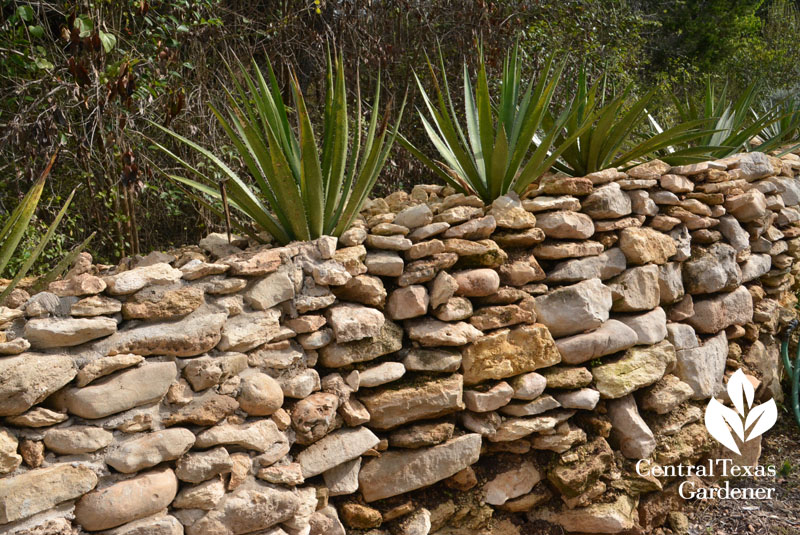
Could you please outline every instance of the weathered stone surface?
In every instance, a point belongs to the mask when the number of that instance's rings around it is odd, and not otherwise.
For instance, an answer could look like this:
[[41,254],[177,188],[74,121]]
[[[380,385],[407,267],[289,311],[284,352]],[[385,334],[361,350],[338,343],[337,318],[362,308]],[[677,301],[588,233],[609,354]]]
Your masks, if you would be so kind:
[[359,386],[369,388],[378,386],[400,379],[405,373],[405,368],[403,364],[398,362],[386,362],[360,372],[359,379]]
[[389,436],[389,445],[395,447],[413,449],[432,446],[446,441],[452,438],[455,427],[452,422],[429,422],[409,426],[393,431]]
[[121,354],[97,359],[92,361],[81,368],[76,377],[76,386],[83,387],[100,377],[108,375],[119,370],[134,366],[144,361],[144,357],[138,355],[128,354]]
[[691,258],[683,264],[683,272],[684,286],[687,292],[693,294],[712,293],[722,291],[731,291],[740,285],[742,277],[741,271],[736,261],[736,250],[728,244],[716,243],[709,247],[702,249],[698,247],[693,248]]
[[145,435],[141,437],[126,441],[116,446],[106,454],[105,460],[107,464],[122,473],[134,473],[146,468],[154,466],[163,462],[177,459],[189,450],[195,442],[195,435],[187,429],[175,428]]
[[621,230],[619,244],[629,263],[644,264],[650,263],[663,264],[677,252],[674,240],[669,236],[645,227],[639,228],[632,227]]
[[568,196],[552,197],[543,195],[536,197],[522,200],[522,205],[527,211],[535,213],[545,211],[555,210],[580,211],[580,202],[576,197]]
[[681,299],[684,295],[685,290],[683,284],[681,263],[677,262],[669,262],[659,266],[659,282],[660,300],[661,304],[671,304]]
[[500,284],[500,279],[498,273],[491,269],[475,269],[456,273],[454,278],[457,285],[456,294],[460,296],[475,297],[491,295],[495,293],[498,289]]
[[623,350],[633,346],[637,343],[637,335],[634,330],[617,320],[611,319],[604,323],[597,329],[591,332],[558,339],[556,345],[561,355],[562,360],[570,364],[578,364]]
[[220,340],[220,333],[227,318],[227,313],[209,313],[202,308],[178,321],[139,326],[117,332],[107,339],[97,343],[97,349],[111,355],[123,353],[131,353],[144,356],[155,355],[194,356],[208,351],[215,347]]
[[608,533],[618,533],[632,528],[637,522],[638,518],[635,499],[625,494],[619,494],[614,501],[607,503],[595,503],[589,506],[572,509],[564,509],[557,511],[547,508],[536,509],[529,514],[530,520],[545,520],[559,525],[569,532]]
[[646,347],[634,347],[626,351],[625,355],[612,361],[593,368],[591,372],[598,390],[604,398],[619,398],[636,390],[654,383],[663,377],[665,373],[675,365],[676,356],[674,347],[666,340],[658,344]]
[[225,494],[225,487],[224,480],[220,479],[213,479],[195,486],[185,487],[181,490],[171,505],[172,507],[180,509],[194,509],[211,510],[216,506]]
[[451,476],[477,461],[480,454],[481,438],[479,434],[468,434],[439,445],[429,448],[401,451],[388,451],[380,457],[371,459],[364,464],[359,475],[360,488],[365,500],[369,502],[401,494],[424,487]]
[[560,423],[568,419],[574,415],[575,411],[560,411],[556,410],[538,416],[518,418],[508,418],[498,427],[496,432],[488,436],[490,442],[511,442],[525,437],[535,432],[539,432],[552,430]]
[[325,483],[331,496],[337,496],[355,493],[358,489],[358,476],[361,465],[361,458],[358,457],[353,460],[344,462],[322,473]]
[[277,271],[257,281],[244,295],[245,302],[251,306],[254,310],[267,310],[280,303],[294,298],[295,294],[295,284],[287,272],[281,271]]
[[22,473],[18,475],[0,479],[0,525],[32,516],[37,513],[51,509],[60,503],[77,498],[94,488],[98,480],[97,476],[88,466],[70,463],[63,463]]
[[652,432],[639,414],[634,397],[630,394],[618,399],[614,399],[608,403],[608,413],[612,426],[612,438],[618,442],[621,452],[630,459],[646,459],[652,454],[656,447],[656,441]]
[[452,297],[445,303],[436,308],[432,314],[438,319],[446,322],[459,321],[467,319],[473,314],[473,307],[471,301],[464,297]]
[[106,447],[112,442],[113,436],[111,432],[98,427],[86,426],[73,426],[48,430],[44,437],[44,442],[47,448],[58,454],[77,454],[93,452]]
[[398,320],[407,319],[423,315],[427,312],[429,301],[427,290],[424,286],[418,285],[414,285],[403,288],[400,288],[392,292],[387,302],[386,312],[391,319]]
[[530,462],[523,462],[518,466],[513,468],[499,473],[492,479],[486,482],[483,487],[483,491],[486,503],[497,506],[505,504],[507,501],[529,493],[538,482],[542,480],[542,475],[535,465]]
[[412,421],[442,416],[463,409],[462,393],[463,381],[462,376],[457,374],[445,378],[437,379],[430,379],[420,384],[403,385],[380,389],[367,395],[361,395],[359,399],[367,408],[371,416],[369,426],[378,429],[391,429]]
[[194,398],[191,402],[172,412],[162,420],[165,426],[182,425],[189,424],[205,426],[214,425],[224,418],[232,414],[239,406],[238,402],[231,397],[224,395],[220,395],[214,392],[208,392],[198,397]]
[[122,306],[122,314],[124,319],[167,320],[187,315],[201,306],[204,302],[204,290],[199,286],[191,286],[175,289],[167,289],[155,286],[143,289],[131,296]]
[[745,262],[740,265],[742,276],[742,283],[749,282],[762,276],[770,271],[772,260],[771,256],[767,254],[752,254]]
[[51,426],[62,422],[68,419],[68,415],[42,407],[35,407],[20,415],[7,417],[6,422],[11,425],[22,427],[31,427],[35,428]]
[[582,212],[588,215],[593,219],[612,219],[626,216],[632,212],[631,200],[627,193],[622,191],[618,183],[610,183],[610,184],[597,188],[582,202]]
[[276,308],[262,311],[245,312],[227,320],[223,327],[217,348],[223,351],[247,351],[270,341],[278,334],[280,327],[279,323],[280,313]]
[[[217,354],[215,357],[205,356],[189,360],[183,368],[183,375],[195,391],[200,391],[216,385],[246,369],[248,365],[248,355],[240,353]],[[249,355],[254,359],[260,356],[258,353],[254,354]]]
[[666,313],[660,306],[653,310],[644,314],[632,316],[621,316],[616,319],[625,324],[635,332],[637,337],[636,345],[648,345],[655,344],[663,340],[667,335]]
[[403,209],[395,216],[394,223],[398,225],[404,226],[410,229],[415,229],[431,223],[433,219],[433,214],[427,204],[420,204]]
[[183,535],[183,526],[178,519],[173,516],[158,513],[152,516],[126,524],[117,528],[107,531],[102,535]]
[[85,530],[94,531],[112,528],[154,514],[168,506],[176,496],[178,488],[178,481],[171,469],[165,468],[160,470],[146,473],[87,494],[77,502],[75,509],[75,519]]
[[176,475],[180,480],[195,483],[199,483],[218,475],[227,473],[231,471],[234,465],[232,458],[224,447],[218,447],[207,451],[199,452],[191,452],[184,455],[177,461],[175,471]]
[[728,196],[724,205],[727,211],[731,214],[738,220],[742,222],[748,222],[756,220],[764,216],[767,211],[767,207],[766,198],[762,192],[757,189],[753,188],[740,195],[732,196]]
[[631,312],[651,310],[658,306],[660,300],[659,271],[657,265],[646,265],[628,269],[620,275],[611,280],[608,285],[612,293],[612,310],[616,312]]
[[611,290],[598,279],[591,279],[572,285],[557,289],[545,295],[536,298],[534,307],[538,321],[546,325],[554,337],[566,336],[597,327],[608,319],[612,303]]
[[367,254],[365,262],[369,273],[373,275],[386,276],[399,276],[403,273],[404,261],[396,252],[376,251]]
[[6,429],[0,427],[0,474],[6,474],[15,470],[22,463],[23,457],[17,454],[18,444],[17,438]]
[[417,342],[422,346],[426,347],[447,346],[461,346],[479,339],[483,333],[471,325],[463,322],[453,323],[447,323],[436,320],[423,318],[406,321],[406,332],[409,338]]
[[464,390],[464,402],[467,409],[474,412],[486,412],[493,411],[508,404],[514,393],[514,389],[507,383],[502,381],[486,391],[470,390]]
[[498,268],[498,272],[502,283],[507,285],[516,286],[522,286],[531,282],[539,281],[545,279],[546,275],[540,266],[534,255],[527,251],[518,251],[513,253],[508,262]]
[[627,170],[627,175],[635,179],[650,180],[657,180],[664,174],[670,171],[671,166],[660,160],[656,159],[635,166]]
[[687,193],[694,190],[694,183],[685,176],[677,174],[667,174],[660,177],[660,186],[664,189],[676,193]]
[[[238,535],[265,530],[280,523],[292,520],[300,507],[301,501],[296,492],[258,484],[241,487],[224,497],[217,506],[203,517],[186,528],[186,535]],[[284,530],[268,530],[265,535],[279,535]]]
[[342,367],[355,363],[369,361],[386,354],[392,353],[401,349],[402,345],[403,330],[396,324],[387,320],[376,337],[345,343],[332,343],[319,350],[320,363],[325,367],[334,368]]
[[77,373],[72,358],[65,355],[47,355],[32,353],[0,359],[0,377],[4,378],[0,383],[0,416],[11,416],[21,414],[53,393],[71,381]]
[[63,404],[70,413],[89,419],[105,417],[128,409],[160,400],[166,393],[177,374],[176,364],[172,362],[149,363],[150,364],[114,375],[82,388],[70,388],[64,393]]
[[564,211],[558,211],[554,212],[547,212],[539,215],[536,221],[537,228],[541,228],[547,237],[559,239],[586,239],[591,237],[594,233],[594,225],[591,218],[587,215],[576,212]]
[[100,278],[88,273],[84,273],[74,277],[55,281],[49,284],[48,291],[60,297],[93,295],[103,292],[106,288],[106,283]]
[[349,461],[356,459],[369,449],[375,447],[380,440],[368,429],[364,427],[344,428],[324,437],[300,452],[296,457],[296,461],[301,465],[303,477],[309,478],[328,471]]
[[462,359],[460,352],[441,349],[432,349],[412,348],[404,358],[402,363],[407,370],[412,371],[436,372],[449,373],[456,372],[460,367]]
[[494,200],[489,211],[496,221],[498,227],[518,230],[531,228],[536,224],[536,220],[535,216],[524,209],[518,195],[514,191],[499,197]]
[[346,284],[336,287],[332,289],[337,298],[344,301],[351,301],[379,308],[383,308],[386,300],[387,293],[383,284],[380,278],[369,275],[359,275],[348,280]]
[[30,349],[31,345],[25,338],[15,338],[15,339],[0,343],[0,355],[6,356],[11,355],[18,355]]
[[333,330],[337,343],[345,343],[378,336],[385,321],[384,315],[376,309],[353,304],[346,303],[331,307],[326,312],[326,317]]
[[253,276],[262,276],[276,271],[281,264],[282,260],[282,256],[286,254],[286,250],[282,248],[259,248],[231,255],[221,259],[219,263],[231,266],[228,272],[232,275]]
[[547,274],[547,282],[556,283],[564,283],[577,282],[594,278],[605,280],[623,272],[626,267],[626,257],[619,248],[612,248],[599,255],[580,259],[571,260],[559,263]]
[[292,423],[297,435],[297,442],[306,445],[314,442],[332,430],[335,424],[336,413],[339,403],[338,397],[332,393],[322,392],[317,392],[298,402],[292,411]]
[[118,329],[115,319],[103,317],[94,318],[45,318],[29,320],[25,326],[24,336],[34,348],[44,349],[74,346],[112,334]]
[[195,446],[199,448],[209,448],[221,445],[239,446],[243,448],[263,453],[270,451],[288,449],[288,441],[285,434],[279,430],[273,420],[262,419],[242,424],[221,424],[206,430],[197,435]]
[[728,346],[726,335],[724,331],[707,340],[702,346],[677,351],[677,363],[674,374],[693,389],[692,399],[705,399],[709,398],[722,389],[722,379],[724,374],[726,361],[728,354]]
[[600,399],[600,393],[596,390],[589,388],[584,388],[576,390],[556,393],[554,397],[565,409],[570,409],[593,410],[596,406]]
[[507,405],[501,408],[500,412],[507,416],[521,417],[538,415],[560,407],[560,403],[548,394],[543,394],[534,400],[523,403],[515,403]]
[[501,379],[560,363],[561,357],[549,331],[542,324],[531,324],[514,328],[495,331],[475,341],[462,352],[462,363],[464,371],[464,383],[470,385],[489,379]]
[[477,240],[489,238],[497,226],[494,216],[488,216],[470,220],[464,223],[452,226],[443,233],[442,237],[446,239],[454,239]]
[[547,243],[538,245],[533,248],[533,252],[537,258],[542,259],[556,260],[560,259],[591,256],[595,256],[603,252],[604,248],[603,244],[596,241],[584,240],[585,241],[569,242],[565,241],[554,243]]
[[521,323],[533,323],[535,316],[532,310],[527,310],[517,305],[502,305],[500,306],[490,306],[479,309],[470,317],[470,323],[477,328],[484,331],[489,330],[512,326]]
[[509,382],[514,390],[513,398],[527,400],[532,400],[541,395],[547,384],[547,379],[538,373],[532,372],[516,376]]
[[647,388],[637,395],[641,408],[660,414],[666,414],[674,410],[677,406],[686,401],[693,395],[694,389],[674,375],[668,374],[652,386]]
[[284,398],[282,390],[279,383],[270,376],[255,370],[248,370],[240,375],[242,379],[239,395],[236,397],[241,409],[253,416],[267,416],[272,414],[276,411],[281,408]]
[[694,315],[687,320],[698,332],[712,334],[716,333],[732,325],[743,325],[752,321],[753,309],[752,297],[745,286],[741,286],[732,292],[713,296],[708,298],[694,300]]
[[166,285],[177,281],[181,279],[182,275],[182,271],[172,268],[168,263],[157,263],[149,266],[137,268],[104,278],[107,285],[106,292],[112,295],[124,295],[131,294],[149,285]]

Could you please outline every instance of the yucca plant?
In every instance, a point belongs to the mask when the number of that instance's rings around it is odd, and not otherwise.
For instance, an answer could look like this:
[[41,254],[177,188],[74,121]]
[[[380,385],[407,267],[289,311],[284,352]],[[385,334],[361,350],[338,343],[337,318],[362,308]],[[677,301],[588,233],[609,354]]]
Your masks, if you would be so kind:
[[172,179],[202,194],[195,197],[217,213],[223,212],[206,199],[223,200],[283,244],[296,240],[311,240],[323,235],[339,235],[350,226],[374,185],[392,147],[403,110],[403,103],[394,127],[388,127],[389,105],[379,123],[380,80],[379,76],[366,136],[362,143],[361,96],[356,89],[356,125],[351,148],[343,58],[339,53],[333,61],[328,54],[322,142],[320,151],[299,82],[293,72],[290,81],[294,99],[294,114],[297,120],[296,130],[290,125],[289,114],[271,64],[267,63],[267,78],[253,61],[253,77],[239,64],[244,86],[234,80],[234,94],[228,92],[228,119],[216,107],[210,106],[234,147],[250,178],[241,175],[210,150],[179,134],[158,125],[160,129],[198,153],[224,177],[224,188],[207,174],[180,158],[162,144],[154,143],[157,147],[177,160],[194,178],[168,174]]
[[751,146],[750,142],[753,138],[780,120],[781,116],[775,106],[758,113],[754,111],[758,89],[757,83],[753,83],[745,89],[736,101],[729,101],[727,83],[718,94],[713,83],[708,78],[702,106],[697,106],[694,101],[687,100],[683,103],[673,95],[673,100],[680,119],[684,121],[707,120],[709,127],[707,133],[693,141],[691,145],[696,149],[707,149],[707,159],[727,157],[742,150],[756,150],[765,152],[776,148],[781,142],[776,139],[770,139],[758,146]]
[[[604,169],[628,166],[639,162],[672,145],[680,145],[703,135],[704,120],[686,121],[654,135],[643,135],[647,106],[656,94],[654,89],[640,98],[631,102],[631,86],[626,87],[621,93],[606,103],[603,89],[604,77],[589,87],[586,74],[583,69],[579,74],[576,94],[567,109],[571,118],[556,137],[556,144],[572,140],[563,151],[560,159],[553,167],[573,176],[581,176]],[[549,114],[548,124],[556,123],[556,119]],[[577,137],[575,132],[582,132]]]
[[[4,272],[12,259],[18,253],[17,249],[33,217],[44,189],[46,180],[56,160],[57,151],[51,158],[42,174],[0,228],[0,275]],[[44,235],[39,241],[29,256],[21,265],[10,282],[0,294],[0,303],[4,300],[25,276],[42,253],[64,216],[76,192],[73,190]],[[88,243],[87,239],[75,253]]]
[[401,135],[399,142],[419,159],[422,163],[459,192],[477,195],[487,203],[511,191],[522,194],[528,186],[548,171],[559,156],[583,130],[579,129],[571,136],[554,145],[554,138],[566,123],[574,118],[574,112],[567,112],[557,117],[547,130],[543,128],[543,121],[564,67],[564,61],[556,65],[552,56],[547,60],[538,80],[531,80],[523,92],[520,51],[517,45],[505,57],[499,98],[494,106],[491,100],[485,62],[481,52],[476,86],[474,92],[465,63],[463,75],[466,134],[459,123],[446,77],[441,51],[438,57],[443,80],[441,87],[429,61],[436,97],[431,99],[419,78],[415,75],[429,118],[420,109],[419,114],[426,133],[441,157],[441,161],[434,161]]

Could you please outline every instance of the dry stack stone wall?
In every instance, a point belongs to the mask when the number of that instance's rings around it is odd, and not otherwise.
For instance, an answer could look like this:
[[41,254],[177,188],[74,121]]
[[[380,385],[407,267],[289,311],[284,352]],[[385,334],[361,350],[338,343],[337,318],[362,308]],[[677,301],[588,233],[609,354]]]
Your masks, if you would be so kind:
[[761,397],[779,396],[778,330],[792,314],[800,237],[800,156],[753,153],[676,169],[656,160],[622,172],[612,169],[581,178],[549,177],[524,200],[510,194],[489,205],[439,186],[422,186],[369,202],[360,220],[342,236],[282,247],[241,248],[247,243],[214,235],[173,255],[157,253],[114,268],[94,265],[85,255],[66,277],[33,296],[17,289],[0,310],[0,532],[33,534],[194,535],[478,534],[518,535],[533,526],[560,525],[569,533],[651,533],[678,504],[675,478],[640,477],[633,467],[640,458],[662,465],[697,462],[716,450],[702,423],[703,407],[735,369],[744,369]]

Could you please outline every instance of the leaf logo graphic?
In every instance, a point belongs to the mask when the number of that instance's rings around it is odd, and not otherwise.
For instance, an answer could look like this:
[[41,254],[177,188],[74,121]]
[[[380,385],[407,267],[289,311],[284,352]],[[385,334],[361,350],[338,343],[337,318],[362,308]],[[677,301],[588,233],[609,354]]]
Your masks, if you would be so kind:
[[753,402],[755,393],[752,385],[741,370],[737,370],[729,380],[727,386],[727,391],[730,399],[735,409],[728,408],[713,397],[710,401],[705,412],[705,424],[710,434],[725,447],[738,455],[742,454],[734,435],[743,443],[759,436],[771,428],[777,422],[777,408],[773,399],[754,407]]

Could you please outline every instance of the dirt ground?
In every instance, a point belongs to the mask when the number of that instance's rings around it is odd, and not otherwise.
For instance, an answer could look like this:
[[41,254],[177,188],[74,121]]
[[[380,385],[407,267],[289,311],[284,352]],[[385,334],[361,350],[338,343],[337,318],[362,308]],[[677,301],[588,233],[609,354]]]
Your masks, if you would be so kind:
[[746,534],[769,535],[800,535],[800,429],[789,412],[781,410],[777,425],[764,434],[762,442],[762,456],[759,464],[776,467],[777,477],[751,477],[731,481],[731,487],[771,487],[776,489],[776,498],[768,501],[752,500],[734,500],[696,501],[687,507],[691,535],[733,535]]

